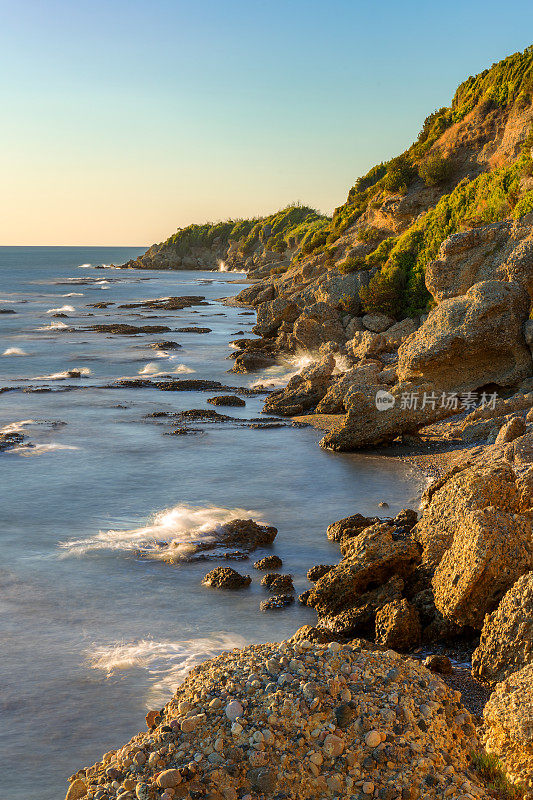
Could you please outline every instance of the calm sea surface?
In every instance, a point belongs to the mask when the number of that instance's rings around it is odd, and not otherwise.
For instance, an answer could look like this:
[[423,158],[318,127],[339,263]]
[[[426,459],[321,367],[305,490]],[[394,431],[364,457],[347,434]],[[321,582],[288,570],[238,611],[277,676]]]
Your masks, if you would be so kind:
[[[267,553],[263,549],[235,567],[255,578],[250,588],[236,594],[202,588],[201,579],[215,564],[209,562],[174,565],[139,558],[136,551],[141,542],[185,538],[203,527],[246,514],[280,529],[272,551],[283,557],[283,571],[293,573],[297,593],[309,587],[305,576],[310,565],[338,561],[337,547],[327,541],[324,530],[331,521],[352,513],[377,514],[379,501],[387,500],[392,514],[417,498],[420,487],[407,467],[367,456],[328,454],[316,446],[321,434],[312,428],[249,429],[234,423],[208,425],[196,436],[165,436],[174,426],[163,418],[145,418],[152,412],[210,408],[205,392],[162,392],[155,389],[107,389],[102,387],[120,377],[165,373],[178,377],[207,378],[238,386],[249,386],[260,377],[282,383],[289,368],[260,375],[230,375],[229,342],[240,331],[248,335],[255,318],[217,300],[238,293],[237,275],[209,272],[152,273],[94,268],[98,264],[123,263],[144,248],[0,248],[0,307],[17,313],[0,315],[0,387],[50,386],[52,393],[12,391],[0,393],[0,429],[22,430],[33,446],[0,453],[0,800],[56,800],[65,794],[67,776],[143,729],[146,709],[163,705],[189,666],[224,649],[252,642],[280,640],[314,619],[313,611],[296,605],[278,612],[260,613],[259,602],[266,596],[251,562]],[[115,336],[81,330],[90,324],[114,322],[211,327],[210,334],[166,333],[161,335]],[[118,309],[117,304],[171,295],[204,295],[210,304],[173,312]],[[244,420],[261,415],[262,398],[246,398],[246,408],[219,409]],[[166,338],[181,343],[180,350],[156,351],[147,345]],[[76,379],[61,374],[78,367],[84,376]],[[89,307],[100,302],[113,303],[106,310]]]

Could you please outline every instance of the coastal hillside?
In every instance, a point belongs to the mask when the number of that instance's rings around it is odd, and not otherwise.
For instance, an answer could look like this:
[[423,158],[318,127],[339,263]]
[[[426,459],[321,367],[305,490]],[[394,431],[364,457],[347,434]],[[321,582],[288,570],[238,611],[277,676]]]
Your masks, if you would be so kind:
[[216,223],[194,224],[179,230],[162,243],[153,245],[144,255],[126,263],[124,267],[147,269],[208,269],[212,268],[256,270],[260,267],[265,267],[264,274],[275,274],[286,269],[293,258],[312,242],[321,231],[327,228],[331,220],[313,209],[294,203],[271,215],[259,218],[232,220]]

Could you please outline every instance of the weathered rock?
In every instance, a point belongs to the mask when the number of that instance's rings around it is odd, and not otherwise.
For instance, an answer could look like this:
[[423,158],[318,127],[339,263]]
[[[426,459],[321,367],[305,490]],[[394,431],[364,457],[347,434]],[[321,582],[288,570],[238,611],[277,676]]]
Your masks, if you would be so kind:
[[497,684],[484,709],[484,743],[488,752],[494,754],[500,761],[508,777],[529,792],[533,792],[533,664],[529,664],[503,681]]
[[446,656],[439,654],[432,654],[424,659],[423,664],[430,670],[435,673],[448,675],[453,673],[453,666],[451,660]]
[[324,356],[321,360],[301,370],[299,374],[292,377],[285,388],[271,393],[265,402],[264,411],[268,413],[275,413],[284,416],[291,416],[300,415],[315,409],[317,405],[327,392],[331,381],[331,376],[335,367],[335,360],[332,354]]
[[180,297],[169,297],[119,305],[118,307],[127,309],[140,308],[155,310],[181,310],[192,306],[196,306],[200,305],[204,306],[209,304],[204,296],[184,296]]
[[333,380],[326,393],[316,408],[316,413],[323,414],[329,414],[344,413],[346,410],[345,402],[350,392],[364,389],[370,385],[376,385],[377,390],[381,384],[378,377],[382,370],[382,365],[376,361],[368,361],[350,369],[342,375]]
[[380,521],[378,517],[366,517],[358,513],[356,513],[333,523],[329,525],[326,532],[327,538],[333,541],[339,542],[344,538],[352,538],[357,535],[366,528]]
[[275,555],[271,555],[263,558],[257,561],[253,565],[255,569],[261,570],[272,569],[276,569],[282,566],[282,560],[279,556]]
[[382,333],[374,333],[370,331],[355,332],[352,339],[346,342],[346,350],[356,358],[364,359],[377,356],[388,349],[387,341]]
[[294,590],[292,575],[286,574],[285,575],[277,573],[268,573],[261,579],[261,585],[266,587],[268,590],[278,594],[282,594]]
[[464,294],[475,284],[481,281],[495,279],[514,281],[518,283],[533,297],[533,238],[531,224],[531,213],[516,221],[504,221],[459,232],[446,239],[441,246],[436,260],[429,263],[426,270],[426,285],[437,302]]
[[104,333],[109,333],[117,335],[134,335],[142,333],[162,333],[171,331],[170,327],[162,325],[152,325],[138,326],[127,324],[111,323],[113,324],[99,324],[90,326],[87,330]]
[[397,349],[411,334],[415,332],[418,326],[417,322],[411,318],[407,318],[394,324],[386,330],[383,334],[387,344],[387,349]]
[[291,642],[300,642],[304,641],[308,642],[325,644],[334,640],[334,634],[327,630],[322,628],[305,625],[297,630],[290,639]]
[[531,354],[525,343],[522,333],[522,326],[529,310],[529,298],[524,289],[516,283],[491,280],[475,284],[463,296],[442,301],[429,315],[423,325],[402,344],[399,350],[398,375],[400,381],[414,381],[432,384],[439,389],[458,391],[471,390],[493,383],[502,386],[511,386],[532,373]]
[[72,781],[68,789],[65,800],[80,800],[86,796],[87,792],[87,787],[85,781],[79,778]]
[[346,335],[342,325],[339,312],[334,308],[324,302],[320,302],[304,309],[294,322],[289,344],[292,350],[302,349],[311,351],[315,351],[323,344],[328,342],[345,343]]
[[246,405],[245,401],[241,398],[235,395],[222,395],[206,399],[207,402],[214,405],[227,406],[238,407],[242,407]]
[[376,614],[375,626],[377,643],[401,651],[408,651],[419,644],[421,636],[421,628],[417,610],[405,598],[386,604]]
[[506,593],[493,613],[486,616],[481,635],[480,643],[472,657],[472,672],[475,677],[492,685],[505,679],[526,665],[533,663],[533,572],[529,572],[521,577]]
[[328,572],[333,569],[335,565],[321,565],[316,565],[310,568],[307,573],[307,579],[312,582],[316,582]]
[[362,317],[362,325],[368,330],[377,333],[382,333],[393,326],[395,322],[394,319],[384,314],[378,313],[367,314]]
[[519,416],[514,416],[505,423],[500,429],[496,437],[495,442],[498,445],[507,443],[513,441],[526,432],[526,423],[523,417]]
[[209,572],[202,581],[203,584],[214,588],[219,588],[231,590],[237,590],[249,586],[251,582],[251,577],[241,575],[231,568],[218,566]]
[[[448,508],[447,520],[448,526],[455,519],[455,528],[450,546],[445,552],[437,567],[432,581],[436,607],[448,618],[465,625],[481,629],[485,615],[494,609],[503,595],[521,575],[533,567],[533,553],[531,521],[528,516],[512,513],[505,507],[505,493],[501,502],[498,497],[492,497],[494,504],[481,508],[466,508],[465,516],[461,516],[457,508]],[[504,492],[517,492],[510,467],[501,466],[488,471],[488,477],[497,482],[499,477]],[[477,480],[483,480],[483,470],[477,472]]]
[[[404,577],[410,574],[420,559],[420,549],[414,541],[397,537],[396,530],[393,525],[378,523],[367,528],[346,542],[346,553],[341,563],[325,574],[310,592],[307,604],[316,609],[321,625],[332,629],[332,619],[350,609],[352,620],[359,619],[360,615],[358,609],[365,605],[364,625],[374,619],[366,611],[376,599],[382,605],[398,597],[365,596],[366,591],[370,594],[393,577]],[[371,610],[375,614],[376,606]]]

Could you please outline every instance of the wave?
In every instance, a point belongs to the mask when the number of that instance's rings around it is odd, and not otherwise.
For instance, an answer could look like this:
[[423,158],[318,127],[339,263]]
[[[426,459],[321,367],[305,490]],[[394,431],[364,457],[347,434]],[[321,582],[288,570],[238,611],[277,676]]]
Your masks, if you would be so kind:
[[64,323],[59,321],[53,321],[49,325],[40,327],[35,330],[42,331],[65,330],[69,330],[69,326]]
[[153,559],[178,561],[184,559],[196,550],[198,543],[210,543],[216,541],[216,532],[226,523],[237,518],[252,518],[261,523],[261,515],[254,511],[238,508],[230,509],[212,506],[206,507],[197,507],[186,504],[180,504],[159,512],[152,517],[148,525],[132,529],[100,531],[96,535],[81,539],[75,539],[60,543],[60,547],[69,555],[81,556],[89,552],[103,550],[129,552],[139,551]]
[[74,307],[70,305],[64,305],[61,307],[48,309],[46,312],[48,314],[61,313],[72,312],[76,311]]
[[82,297],[84,296],[83,293],[75,292],[72,292],[61,295],[59,296],[63,298],[74,297]]
[[17,432],[21,432],[24,428],[28,426],[37,424],[35,420],[31,419],[27,419],[10,423],[0,428],[0,434],[4,434]]
[[48,381],[63,380],[71,378],[78,378],[85,377],[91,374],[91,370],[88,368],[78,368],[76,367],[62,372],[54,373],[49,375],[37,376],[28,380]]
[[155,362],[149,362],[142,368],[138,372],[139,375],[144,375],[154,377],[162,376],[168,374],[188,374],[195,373],[195,370],[183,364],[178,365],[172,369],[164,371],[160,371],[160,365]]
[[146,708],[161,707],[168,701],[178,685],[183,681],[187,673],[196,665],[223,652],[237,647],[242,648],[248,643],[242,636],[225,632],[217,632],[205,638],[182,640],[168,640],[156,641],[144,639],[127,643],[121,642],[108,645],[94,645],[85,652],[89,668],[101,671],[108,678],[119,672],[135,669],[143,669],[147,671],[153,682],[146,698]]
[[84,268],[88,268],[92,266],[92,264],[90,263],[86,263],[78,266],[78,268],[82,269]]
[[[256,388],[262,386],[272,388],[286,386],[289,381],[304,369],[317,363],[323,358],[323,354],[302,351],[287,359],[282,363],[266,369],[263,373],[263,377],[259,378],[250,384],[250,388]],[[333,374],[338,375],[345,372],[351,368],[352,364],[348,361],[347,357],[340,354],[334,354],[335,364]]]
[[29,354],[21,348],[13,347],[9,348],[8,348],[1,354],[4,356],[25,356]]
[[42,455],[47,453],[67,450],[68,451],[73,451],[81,449],[75,446],[56,443],[49,443],[47,444],[33,444],[25,446],[25,445],[7,450],[8,454],[16,454],[25,457],[30,457]]

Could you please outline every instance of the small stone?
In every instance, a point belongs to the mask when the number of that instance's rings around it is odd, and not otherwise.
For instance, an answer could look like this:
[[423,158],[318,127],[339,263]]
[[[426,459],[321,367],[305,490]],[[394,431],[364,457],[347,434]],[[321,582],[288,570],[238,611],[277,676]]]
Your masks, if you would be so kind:
[[453,666],[451,661],[447,656],[436,654],[432,654],[422,661],[424,665],[433,672],[440,674],[453,674]]
[[233,735],[239,735],[241,734],[243,730],[243,726],[239,723],[238,722],[234,722],[231,727],[231,731]]
[[369,795],[374,793],[374,783],[369,781],[367,781],[363,783],[362,789],[363,793]]
[[81,800],[81,798],[85,797],[87,793],[87,788],[85,782],[81,779],[77,778],[70,785],[67,792],[65,800]]
[[332,642],[328,645],[328,649],[330,652],[337,653],[341,650],[341,644],[337,642]]
[[231,721],[235,721],[238,717],[242,716],[244,710],[242,705],[239,701],[235,700],[229,703],[226,707],[225,712],[226,717]]
[[175,769],[169,769],[165,770],[158,775],[156,783],[161,788],[172,788],[176,786],[181,782],[182,778],[179,770]]
[[378,746],[381,742],[381,734],[376,730],[372,730],[366,734],[365,738],[365,742],[368,747],[372,749]]

